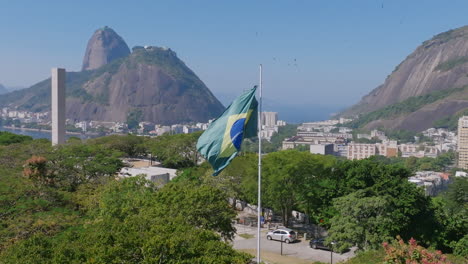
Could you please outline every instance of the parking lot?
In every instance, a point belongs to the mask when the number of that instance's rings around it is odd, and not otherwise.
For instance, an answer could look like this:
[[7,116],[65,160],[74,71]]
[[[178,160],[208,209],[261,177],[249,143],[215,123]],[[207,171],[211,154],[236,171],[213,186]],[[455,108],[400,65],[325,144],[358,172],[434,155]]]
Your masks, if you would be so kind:
[[[352,250],[343,254],[333,253],[329,251],[320,249],[313,249],[309,247],[309,241],[300,240],[289,244],[279,242],[281,241],[267,240],[266,237],[267,229],[263,228],[261,232],[261,249],[264,251],[280,254],[281,250],[281,243],[283,247],[283,256],[287,256],[310,261],[319,261],[330,264],[331,254],[333,254],[333,263],[337,263],[340,261],[345,260],[354,256],[354,250]],[[234,240],[234,249],[256,249],[256,242],[257,244],[256,236],[257,228],[243,225],[235,225],[237,230],[237,234]],[[238,236],[241,234],[246,234],[252,238],[245,238]]]

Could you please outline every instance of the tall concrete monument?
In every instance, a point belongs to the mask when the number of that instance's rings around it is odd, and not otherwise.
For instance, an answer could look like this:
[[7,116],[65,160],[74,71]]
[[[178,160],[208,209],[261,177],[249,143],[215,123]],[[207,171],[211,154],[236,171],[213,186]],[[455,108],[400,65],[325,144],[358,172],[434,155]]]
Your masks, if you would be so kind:
[[65,69],[57,68],[52,68],[51,75],[51,89],[52,87],[51,95],[52,117],[52,145],[63,144],[65,141],[65,120],[66,116],[65,97],[65,85],[66,73]]

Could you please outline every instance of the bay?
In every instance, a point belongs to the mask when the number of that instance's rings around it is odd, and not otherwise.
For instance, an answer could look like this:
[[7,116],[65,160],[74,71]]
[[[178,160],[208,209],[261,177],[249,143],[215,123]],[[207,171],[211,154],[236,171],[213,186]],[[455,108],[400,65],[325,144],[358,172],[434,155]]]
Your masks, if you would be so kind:
[[[10,132],[16,134],[30,136],[34,139],[39,139],[43,138],[46,139],[51,140],[51,132],[49,131],[43,131],[27,130],[19,128],[11,129],[13,128],[8,128],[0,126],[0,131],[5,131]],[[67,139],[71,137],[77,137],[81,139],[85,139],[97,137],[97,135],[81,134],[66,134]]]

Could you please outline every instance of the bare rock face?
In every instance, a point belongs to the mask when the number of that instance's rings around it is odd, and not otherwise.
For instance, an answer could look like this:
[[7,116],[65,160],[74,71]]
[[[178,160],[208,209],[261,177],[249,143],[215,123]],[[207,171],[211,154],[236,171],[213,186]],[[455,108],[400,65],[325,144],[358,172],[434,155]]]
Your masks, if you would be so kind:
[[129,48],[123,39],[112,29],[106,26],[106,27],[96,30],[89,41],[86,49],[82,67],[82,71],[89,70],[94,70],[115,60],[121,58],[128,56],[130,52]]
[[[149,47],[147,48],[135,48],[132,54],[123,60],[109,64],[104,68],[100,69],[100,73],[83,84],[82,89],[92,99],[85,102],[80,98],[70,99],[67,108],[67,113],[70,118],[84,120],[126,121],[128,114],[133,111],[141,112],[143,120],[154,122],[160,124],[169,124],[206,121],[220,114],[225,109],[204,84],[176,55],[172,50],[158,47]],[[107,66],[109,70],[105,70]]]
[[362,98],[360,102],[343,113],[349,116],[373,111],[381,108],[404,100],[410,97],[424,95],[439,90],[458,88],[468,85],[468,26],[464,27],[442,33],[435,36],[430,40],[426,41],[421,45],[400,64],[395,69],[388,77],[382,85],[378,87]]

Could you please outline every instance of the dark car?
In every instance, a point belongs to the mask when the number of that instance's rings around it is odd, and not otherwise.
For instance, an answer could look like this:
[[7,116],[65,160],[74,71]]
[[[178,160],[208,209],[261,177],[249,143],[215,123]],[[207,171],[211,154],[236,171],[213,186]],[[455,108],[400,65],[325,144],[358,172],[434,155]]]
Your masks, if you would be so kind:
[[331,249],[325,242],[325,238],[319,238],[317,239],[311,239],[309,243],[310,247],[316,249],[320,248],[322,249],[331,250]]

